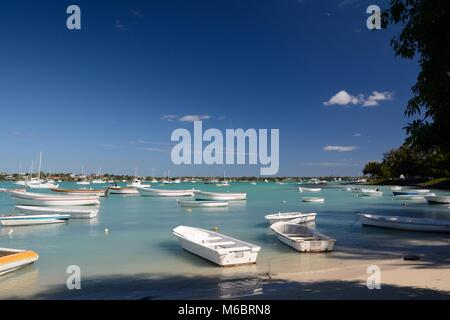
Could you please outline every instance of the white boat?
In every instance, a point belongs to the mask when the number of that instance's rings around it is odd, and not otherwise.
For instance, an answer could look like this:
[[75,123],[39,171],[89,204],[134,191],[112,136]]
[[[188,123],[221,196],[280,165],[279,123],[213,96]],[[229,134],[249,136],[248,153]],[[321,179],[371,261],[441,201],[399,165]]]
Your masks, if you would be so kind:
[[359,218],[363,226],[371,226],[413,231],[443,232],[450,232],[450,220],[439,219],[423,218],[419,218],[396,216],[385,216],[369,214],[358,214]]
[[25,186],[32,189],[45,189],[58,188],[59,186],[59,185],[52,182],[44,181],[39,182],[31,181],[25,183]]
[[96,189],[98,190],[92,189],[66,189],[52,188],[51,191],[56,193],[68,195],[77,195],[92,196],[96,196],[103,197],[107,196],[108,190],[109,189]]
[[2,275],[20,268],[33,263],[39,259],[39,255],[35,252],[28,250],[22,250],[6,248],[0,248],[0,275]]
[[254,185],[258,184],[255,182],[250,182],[250,184]]
[[22,190],[5,190],[13,199],[17,205],[23,205],[46,206],[71,206],[92,205],[96,205],[100,203],[98,195],[96,196],[85,196],[81,195],[77,196],[71,195],[59,195],[27,192]]
[[111,194],[126,194],[124,195],[131,194],[139,194],[139,192],[137,188],[135,187],[123,187],[115,186],[111,186],[109,187],[108,188],[108,193]]
[[173,234],[178,238],[183,249],[188,251],[212,262],[220,266],[230,266],[246,264],[255,264],[260,247],[222,234],[207,230],[185,226],[179,226],[173,229]]
[[52,213],[65,214],[69,214],[71,218],[80,219],[85,219],[95,218],[98,214],[99,210],[99,206],[83,206],[59,207],[55,206],[51,207],[33,206],[23,206],[19,205],[15,207],[19,212],[28,213]]
[[298,188],[300,192],[319,192],[323,189],[319,188],[312,188],[300,187]]
[[430,191],[429,189],[414,189],[415,192],[420,195],[425,195],[431,192]]
[[382,196],[383,194],[383,192],[382,192],[377,189],[373,189],[361,188],[360,191],[360,195],[365,196]]
[[323,203],[325,202],[325,198],[321,197],[303,197],[302,200],[304,202],[310,202],[319,203]]
[[405,200],[422,201],[426,201],[425,196],[419,195],[411,195],[406,194],[402,195],[397,195],[392,198],[395,200]]
[[0,216],[0,224],[4,226],[15,226],[36,225],[47,224],[62,223],[67,222],[70,217],[70,214],[20,214],[16,215],[10,215]]
[[177,197],[192,196],[195,190],[191,189],[184,190],[166,189],[145,188],[139,188],[139,191],[142,196],[148,196],[169,197]]
[[185,207],[203,207],[207,208],[212,207],[224,207],[229,205],[229,203],[225,201],[211,201],[205,200],[207,201],[197,200],[177,200],[177,202],[180,206]]
[[424,198],[431,204],[450,204],[450,196],[434,195],[428,195]]
[[284,213],[283,213],[279,213],[266,215],[264,218],[271,224],[278,222],[285,222],[290,221],[294,219],[299,219],[297,223],[303,223],[310,222],[315,220],[317,214],[315,213],[288,212]]
[[227,182],[223,182],[221,183],[216,184],[216,186],[226,187],[231,185]]
[[197,200],[210,200],[225,201],[242,200],[246,200],[246,193],[223,193],[209,192],[197,190],[194,190],[194,195]]
[[93,184],[105,184],[106,182],[101,179],[94,179],[90,182]]
[[150,184],[146,184],[144,183],[139,179],[134,179],[131,183],[127,184],[127,187],[144,188],[149,188],[150,186]]
[[90,185],[91,183],[91,182],[87,180],[84,180],[76,182],[76,184],[81,185]]
[[285,222],[278,222],[271,225],[270,228],[281,242],[300,252],[322,252],[333,251],[335,240],[308,227],[300,224],[296,224]]
[[400,186],[394,186],[389,189],[392,191],[401,191],[402,189],[402,187]]

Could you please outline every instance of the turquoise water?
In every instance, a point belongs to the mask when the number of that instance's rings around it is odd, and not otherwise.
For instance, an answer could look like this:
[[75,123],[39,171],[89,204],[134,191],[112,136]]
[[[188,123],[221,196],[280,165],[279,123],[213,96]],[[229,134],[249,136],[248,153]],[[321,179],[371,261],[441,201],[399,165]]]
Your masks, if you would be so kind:
[[[338,185],[328,185],[319,193],[299,193],[297,184],[280,185],[269,183],[252,184],[246,183],[232,183],[230,187],[219,187],[211,185],[182,183],[178,185],[163,186],[164,188],[181,189],[194,188],[213,191],[247,192],[247,201],[233,203],[227,208],[194,208],[189,212],[178,206],[174,198],[170,198],[112,195],[102,199],[98,217],[90,220],[72,219],[67,224],[0,228],[0,247],[28,249],[36,251],[40,256],[39,261],[33,265],[4,276],[0,278],[0,298],[29,297],[56,288],[64,290],[67,277],[66,270],[69,265],[78,265],[81,269],[82,280],[131,275],[159,276],[168,279],[172,277],[205,276],[225,278],[246,275],[306,271],[315,271],[358,261],[414,252],[422,254],[448,254],[448,249],[442,253],[441,241],[448,241],[448,235],[441,234],[409,232],[374,228],[363,228],[355,219],[355,211],[389,215],[398,215],[450,219],[450,209],[446,206],[394,200],[388,187],[380,187],[385,194],[381,197],[358,197],[353,193],[345,191]],[[262,246],[257,265],[232,268],[221,268],[182,250],[171,230],[180,224],[208,229],[218,226],[219,232]],[[267,214],[288,211],[317,212],[316,229],[336,239],[335,251],[327,254],[300,254],[282,244],[271,234],[263,217]],[[0,193],[0,214],[10,213],[14,206],[12,199],[5,193]],[[301,202],[302,196],[323,196],[326,200],[324,204]],[[74,183],[61,183],[60,188],[78,188]],[[134,289],[125,282],[121,288],[125,293]],[[10,183],[0,183],[0,187],[11,188],[16,186]],[[446,192],[434,191],[441,195]],[[165,290],[163,285],[159,290]]]

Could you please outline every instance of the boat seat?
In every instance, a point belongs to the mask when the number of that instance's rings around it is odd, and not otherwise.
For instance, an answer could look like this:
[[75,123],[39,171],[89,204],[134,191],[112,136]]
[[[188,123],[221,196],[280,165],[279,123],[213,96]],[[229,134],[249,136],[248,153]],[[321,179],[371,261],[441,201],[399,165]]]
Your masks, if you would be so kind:
[[220,246],[232,245],[236,243],[232,241],[223,241],[221,242],[215,242],[207,243],[207,245]]
[[241,246],[243,247],[238,247],[226,248],[220,249],[219,252],[224,253],[233,252],[244,251],[251,250],[251,248],[246,246]]
[[220,237],[208,237],[210,238],[203,239],[202,242],[205,243],[206,241],[221,240],[223,239]]

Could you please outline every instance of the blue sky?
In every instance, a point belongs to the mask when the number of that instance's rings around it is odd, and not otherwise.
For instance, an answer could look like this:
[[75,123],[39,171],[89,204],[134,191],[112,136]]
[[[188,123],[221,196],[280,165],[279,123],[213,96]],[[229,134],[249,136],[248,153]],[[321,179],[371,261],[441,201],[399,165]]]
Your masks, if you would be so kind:
[[[84,165],[86,173],[97,171],[132,174],[136,166],[140,175],[151,175],[153,168],[158,176],[168,169],[172,175],[222,175],[224,171],[230,176],[259,174],[259,167],[247,165],[195,166],[174,166],[170,159],[170,133],[177,128],[192,128],[192,123],[178,120],[187,115],[204,115],[204,128],[280,128],[280,175],[358,175],[366,161],[381,159],[382,153],[401,144],[404,139],[403,126],[408,122],[403,112],[418,71],[416,63],[395,57],[389,42],[395,30],[372,32],[366,28],[366,9],[373,1],[341,0],[336,1],[288,0],[166,0],[161,1],[19,1],[2,5],[0,16],[0,76],[1,144],[0,171],[18,172],[20,164],[25,171],[42,150],[44,154],[43,170],[79,172]],[[82,14],[82,30],[70,31],[66,28],[66,7],[71,4],[79,4]],[[380,8],[386,8],[388,1],[377,1]]]

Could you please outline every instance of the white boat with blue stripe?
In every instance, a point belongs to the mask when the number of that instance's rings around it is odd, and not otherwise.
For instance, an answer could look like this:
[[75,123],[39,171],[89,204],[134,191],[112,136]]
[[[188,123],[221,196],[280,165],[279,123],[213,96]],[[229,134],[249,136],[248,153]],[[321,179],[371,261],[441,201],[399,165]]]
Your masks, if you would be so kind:
[[70,217],[70,214],[20,214],[16,215],[12,215],[0,216],[0,224],[4,226],[17,226],[36,225],[47,224],[62,223],[67,222]]

